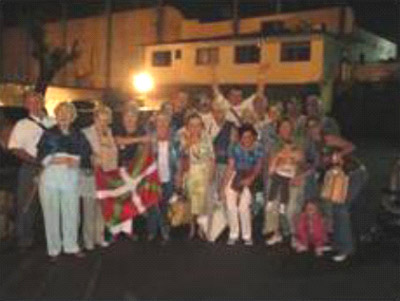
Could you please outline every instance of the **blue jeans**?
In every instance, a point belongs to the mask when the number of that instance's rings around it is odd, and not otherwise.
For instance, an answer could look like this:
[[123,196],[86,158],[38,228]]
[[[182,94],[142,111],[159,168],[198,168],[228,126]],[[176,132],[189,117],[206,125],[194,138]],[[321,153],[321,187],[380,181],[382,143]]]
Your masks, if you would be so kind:
[[368,174],[364,167],[360,167],[350,173],[349,188],[347,202],[344,204],[333,204],[332,207],[333,229],[333,242],[339,253],[348,254],[353,253],[354,249],[353,229],[351,216],[354,215],[352,208],[356,208],[361,193],[368,179]]
[[148,234],[152,236],[156,236],[159,228],[164,239],[166,239],[169,234],[169,228],[167,222],[168,202],[171,197],[173,193],[173,186],[172,182],[162,183],[162,194],[160,203],[150,208],[148,212],[147,226]]

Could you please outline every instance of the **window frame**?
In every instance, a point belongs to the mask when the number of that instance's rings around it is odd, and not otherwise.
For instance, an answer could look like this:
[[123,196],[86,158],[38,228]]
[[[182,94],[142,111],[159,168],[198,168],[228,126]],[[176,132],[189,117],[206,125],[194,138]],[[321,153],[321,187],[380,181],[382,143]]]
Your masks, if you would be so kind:
[[[219,47],[213,46],[209,47],[200,47],[196,48],[195,61],[195,65],[198,66],[204,66],[215,65],[219,64]],[[204,57],[208,58],[206,59],[200,59],[201,56],[200,53],[204,52]]]
[[[256,44],[246,44],[242,45],[238,45],[234,46],[234,64],[240,65],[247,64],[259,64],[261,60],[261,48]],[[244,60],[241,58],[240,51],[244,51],[244,49],[256,49],[258,53],[254,53],[250,55],[249,54],[249,59]]]
[[[152,67],[168,67],[172,66],[173,55],[171,50],[157,50],[152,52]],[[156,64],[157,60],[156,56],[161,54],[166,54],[166,57],[169,57],[167,58],[165,63],[157,63]],[[164,60],[165,58],[165,57],[163,58]]]
[[[309,62],[311,61],[312,53],[312,45],[311,41],[300,41],[296,42],[282,42],[280,46],[281,47],[280,52],[280,61],[283,62]],[[306,55],[299,53],[299,48],[304,48],[304,49],[308,48],[307,54]],[[292,48],[290,53],[290,48]]]

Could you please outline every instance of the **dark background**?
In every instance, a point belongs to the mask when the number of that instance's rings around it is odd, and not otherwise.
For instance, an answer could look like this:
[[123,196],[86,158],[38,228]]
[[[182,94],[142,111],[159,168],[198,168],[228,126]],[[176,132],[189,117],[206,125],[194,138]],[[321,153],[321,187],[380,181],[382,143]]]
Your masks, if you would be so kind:
[[[383,36],[393,41],[400,41],[400,1],[396,0],[281,0],[282,6],[282,12],[286,12],[330,6],[345,5],[349,5],[354,8],[356,20],[358,25]],[[66,1],[56,0],[4,0],[0,2],[0,6],[2,4],[5,26],[18,24],[18,19],[22,18],[24,12],[34,13],[39,11],[47,20],[55,20],[61,18],[62,12],[62,2],[68,3],[68,18],[84,17],[86,16],[104,13],[105,7],[105,0],[70,0]],[[226,19],[232,17],[232,6],[233,0],[162,0],[164,4],[174,6],[181,10],[187,18],[198,18],[206,21]],[[239,0],[239,16],[243,18],[258,15],[273,14],[276,10],[276,0]],[[113,0],[113,10],[115,11],[141,7],[147,7],[156,5],[160,0]]]

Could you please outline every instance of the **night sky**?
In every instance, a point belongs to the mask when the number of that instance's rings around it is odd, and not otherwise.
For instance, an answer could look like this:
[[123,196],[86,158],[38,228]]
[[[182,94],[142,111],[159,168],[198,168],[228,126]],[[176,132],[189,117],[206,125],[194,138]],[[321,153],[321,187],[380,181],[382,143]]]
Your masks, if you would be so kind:
[[[386,37],[394,41],[400,41],[400,0],[282,0],[282,8],[283,12],[345,4],[351,5],[354,9],[357,22],[361,27]],[[173,5],[181,10],[187,18],[199,18],[207,21],[225,19],[231,17],[232,0],[164,0],[165,4]],[[15,24],[21,16],[23,11],[37,11],[49,19],[58,19],[61,15],[61,0],[0,0],[3,7],[3,12],[6,25]],[[104,0],[63,0],[68,2],[68,17],[83,17],[93,14],[100,14],[104,12]],[[247,17],[274,13],[276,0],[240,0],[239,13],[241,17]],[[114,10],[121,10],[139,7],[147,7],[155,4],[158,0],[114,0]]]

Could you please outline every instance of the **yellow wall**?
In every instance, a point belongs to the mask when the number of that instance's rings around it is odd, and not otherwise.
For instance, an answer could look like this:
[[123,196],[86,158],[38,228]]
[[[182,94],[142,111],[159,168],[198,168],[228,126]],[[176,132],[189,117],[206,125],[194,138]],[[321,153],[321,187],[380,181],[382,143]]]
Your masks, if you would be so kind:
[[[280,14],[261,17],[246,18],[240,20],[240,33],[244,34],[260,32],[261,28],[261,23],[267,21],[284,21],[288,27],[294,28],[302,22],[300,21],[306,21],[316,25],[323,23],[325,23],[328,31],[335,33],[339,33],[340,8],[336,7],[333,8],[319,9],[301,12]],[[208,38],[218,36],[232,35],[232,20],[225,21],[202,23],[198,20],[184,20],[182,27],[182,33],[181,38],[185,39]],[[346,7],[346,16],[345,29],[346,33],[350,33],[353,29],[354,17],[351,9]]]
[[[146,53],[145,58],[146,69],[155,79],[156,85],[183,84],[210,84],[212,79],[212,70],[210,66],[199,66],[195,64],[196,49],[202,47],[219,47],[219,62],[216,68],[217,73],[220,83],[255,84],[258,72],[259,64],[234,64],[234,51],[235,43],[248,44],[253,44],[257,41],[239,42],[227,41],[225,42],[200,42],[153,46],[146,47]],[[276,84],[295,84],[315,82],[320,81],[323,74],[323,41],[320,36],[316,35],[311,37],[311,58],[309,62],[280,62],[281,45],[282,39],[274,39],[262,44],[261,57],[261,64],[267,64],[270,66],[267,72],[267,83]],[[152,55],[154,51],[170,50],[174,51],[181,48],[182,54],[182,60],[173,60],[171,67],[152,67]],[[305,38],[301,41],[306,41],[310,38]]]

